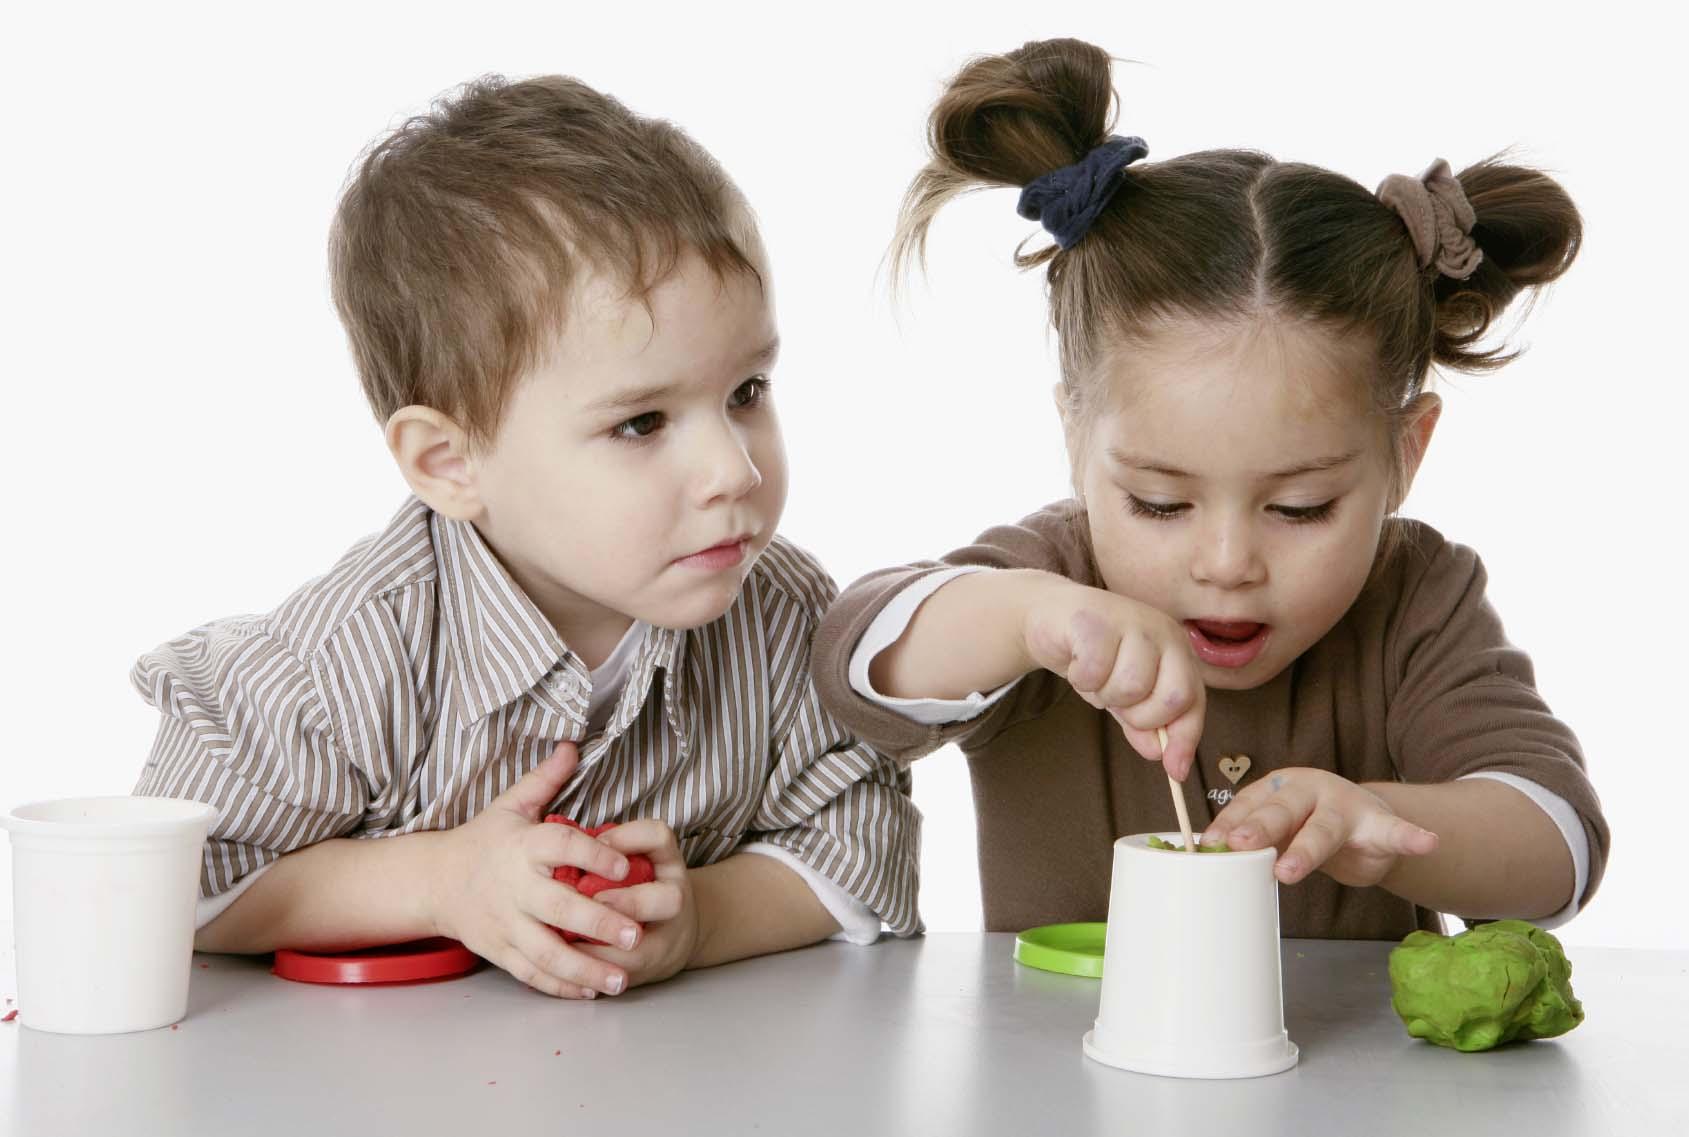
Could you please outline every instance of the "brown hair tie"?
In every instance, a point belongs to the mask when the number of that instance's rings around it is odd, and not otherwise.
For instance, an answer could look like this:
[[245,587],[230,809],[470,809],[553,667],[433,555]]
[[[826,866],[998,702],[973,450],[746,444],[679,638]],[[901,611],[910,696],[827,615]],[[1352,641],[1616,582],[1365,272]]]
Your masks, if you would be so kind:
[[1470,277],[1482,261],[1483,254],[1471,237],[1476,214],[1446,160],[1438,158],[1418,179],[1403,175],[1390,175],[1378,186],[1377,197],[1400,216],[1408,229],[1421,269],[1435,265],[1439,273],[1461,281]]

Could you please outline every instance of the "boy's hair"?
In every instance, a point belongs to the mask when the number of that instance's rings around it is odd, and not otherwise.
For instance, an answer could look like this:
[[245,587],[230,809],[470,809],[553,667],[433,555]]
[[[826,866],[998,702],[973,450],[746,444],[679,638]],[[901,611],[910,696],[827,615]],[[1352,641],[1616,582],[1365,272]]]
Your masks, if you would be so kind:
[[[1432,362],[1468,371],[1496,368],[1514,356],[1475,345],[1518,293],[1550,283],[1568,268],[1582,240],[1579,214],[1563,188],[1540,172],[1490,159],[1462,170],[1457,178],[1477,217],[1471,235],[1484,256],[1472,276],[1458,281],[1421,268],[1403,217],[1362,185],[1330,171],[1242,150],[1213,150],[1131,167],[1087,234],[1067,251],[1051,246],[1015,256],[1022,269],[1046,263],[1052,322],[1059,336],[1065,411],[1081,423],[1098,408],[1092,387],[1112,348],[1148,335],[1158,320],[1183,317],[1224,322],[1270,314],[1318,321],[1340,335],[1368,337],[1377,360],[1370,391],[1376,407],[1394,421],[1419,394]],[[923,255],[927,230],[940,206],[962,192],[991,185],[1019,186],[1080,160],[1109,136],[1115,106],[1108,53],[1083,41],[1062,39],[1029,43],[1005,55],[975,58],[953,78],[930,115],[929,139],[933,157],[908,188],[893,254],[896,277]]]
[[671,123],[636,115],[616,100],[566,76],[546,76],[515,82],[489,75],[465,84],[372,145],[355,168],[343,192],[329,238],[332,291],[368,400],[380,422],[405,405],[422,404],[452,416],[478,445],[494,437],[515,380],[538,360],[563,325],[572,285],[584,269],[606,275],[642,303],[687,253],[697,253],[718,277],[743,271],[760,280],[761,249],[753,217],[742,195],[712,156]]

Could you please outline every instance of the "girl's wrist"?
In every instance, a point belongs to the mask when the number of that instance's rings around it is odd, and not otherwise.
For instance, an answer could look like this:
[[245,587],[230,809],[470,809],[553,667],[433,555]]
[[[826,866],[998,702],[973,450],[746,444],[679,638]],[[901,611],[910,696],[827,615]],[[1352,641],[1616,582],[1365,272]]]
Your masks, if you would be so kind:
[[[1004,575],[1012,577],[1013,581],[1005,609],[1012,617],[1018,632],[1016,639],[1017,659],[1020,675],[1042,667],[1032,647],[1036,624],[1054,614],[1069,610],[1077,600],[1077,594],[1086,591],[1085,587],[1060,574],[1034,569],[1007,570]],[[1058,617],[1065,624],[1067,617],[1063,615]]]

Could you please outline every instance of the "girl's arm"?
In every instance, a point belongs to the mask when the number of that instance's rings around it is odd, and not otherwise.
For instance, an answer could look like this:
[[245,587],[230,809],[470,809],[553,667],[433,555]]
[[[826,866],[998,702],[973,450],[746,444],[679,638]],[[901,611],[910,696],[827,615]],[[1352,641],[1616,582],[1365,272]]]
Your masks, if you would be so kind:
[[1517,918],[1540,919],[1564,910],[1574,898],[1575,866],[1566,840],[1546,811],[1523,793],[1502,782],[1477,777],[1441,784],[1369,783],[1360,786],[1330,771],[1308,768],[1282,769],[1242,790],[1204,832],[1203,842],[1224,841],[1237,851],[1274,847],[1282,849],[1274,871],[1281,883],[1297,884],[1317,868],[1346,886],[1379,885],[1423,907],[1473,919]]
[[[1054,573],[1023,568],[965,574],[945,583],[919,605],[899,638],[869,661],[869,681],[877,693],[895,698],[959,699],[1009,683],[1039,667],[1063,677],[1087,703],[1110,712],[1121,725],[1129,744],[1147,758],[1163,760],[1172,777],[1183,779],[1194,760],[1205,708],[1205,689],[1185,629],[1159,610],[1106,590],[1082,585]],[[1165,755],[1155,733],[1165,727],[1169,737]]]
[[1399,858],[1380,882],[1383,887],[1424,907],[1465,917],[1539,919],[1561,911],[1573,900],[1574,862],[1565,840],[1549,815],[1521,792],[1501,782],[1484,779],[1468,779],[1437,785],[1382,783],[1364,785],[1397,815],[1439,835],[1436,851],[1424,856]]
[[965,574],[944,584],[919,605],[900,638],[877,654],[869,666],[870,679],[876,692],[896,698],[961,699],[974,692],[990,691],[1017,679],[1038,666],[1027,646],[1025,626],[1036,603],[1080,587],[1055,574],[1033,570],[1000,570]]

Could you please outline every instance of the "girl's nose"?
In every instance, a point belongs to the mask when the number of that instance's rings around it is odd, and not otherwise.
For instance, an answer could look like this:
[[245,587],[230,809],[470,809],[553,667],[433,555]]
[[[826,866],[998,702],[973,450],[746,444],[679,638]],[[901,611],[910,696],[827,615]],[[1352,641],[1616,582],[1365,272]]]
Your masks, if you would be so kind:
[[1265,563],[1258,554],[1248,525],[1241,523],[1224,523],[1212,527],[1201,534],[1191,564],[1191,576],[1198,583],[1228,589],[1235,589],[1261,583],[1266,577]]

